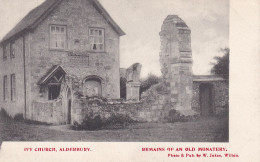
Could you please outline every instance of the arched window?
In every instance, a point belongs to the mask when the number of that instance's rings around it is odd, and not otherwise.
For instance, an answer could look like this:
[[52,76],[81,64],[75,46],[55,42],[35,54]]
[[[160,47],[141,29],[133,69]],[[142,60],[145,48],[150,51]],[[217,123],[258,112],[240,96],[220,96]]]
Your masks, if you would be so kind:
[[95,96],[98,97],[96,96],[101,97],[102,95],[102,90],[101,79],[100,79],[96,77],[92,77],[88,78],[84,81],[83,86],[83,92],[84,96],[93,97]]

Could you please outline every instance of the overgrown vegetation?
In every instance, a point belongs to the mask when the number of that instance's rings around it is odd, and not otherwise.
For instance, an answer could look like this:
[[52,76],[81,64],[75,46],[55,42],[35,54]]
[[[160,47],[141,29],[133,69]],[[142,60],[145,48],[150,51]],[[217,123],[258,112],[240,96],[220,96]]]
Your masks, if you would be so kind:
[[141,97],[141,94],[149,89],[154,85],[159,83],[161,81],[160,77],[159,77],[155,75],[150,73],[149,75],[148,73],[148,77],[144,79],[141,79],[140,94]]
[[120,98],[122,99],[126,99],[126,82],[127,82],[126,78],[121,77],[120,80]]
[[121,114],[112,114],[109,118],[105,119],[101,119],[100,115],[95,116],[95,117],[92,115],[87,115],[81,124],[77,123],[79,122],[74,122],[72,126],[72,129],[75,130],[91,130],[110,129],[120,129],[132,124],[136,123],[137,122],[127,115]]
[[12,119],[3,108],[1,108],[0,113],[0,121],[2,121],[6,122],[12,120]]
[[215,62],[210,64],[214,65],[213,66],[211,70],[212,75],[213,74],[222,75],[227,79],[229,79],[229,57],[230,49],[228,48],[224,48],[219,50],[225,54],[222,57],[218,56],[214,57]]

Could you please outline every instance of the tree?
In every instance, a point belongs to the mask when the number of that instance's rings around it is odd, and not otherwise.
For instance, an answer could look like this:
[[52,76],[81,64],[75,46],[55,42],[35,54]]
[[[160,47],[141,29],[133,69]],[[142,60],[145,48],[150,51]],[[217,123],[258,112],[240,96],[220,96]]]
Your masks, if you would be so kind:
[[150,73],[147,78],[141,80],[140,93],[140,97],[141,95],[141,94],[147,90],[152,86],[159,83],[160,81],[160,77],[159,77],[155,75]]
[[210,64],[214,65],[213,66],[211,70],[211,72],[212,74],[223,75],[224,78],[229,79],[229,55],[230,49],[228,48],[223,48],[219,50],[225,54],[222,57],[218,56],[214,57],[215,62]]

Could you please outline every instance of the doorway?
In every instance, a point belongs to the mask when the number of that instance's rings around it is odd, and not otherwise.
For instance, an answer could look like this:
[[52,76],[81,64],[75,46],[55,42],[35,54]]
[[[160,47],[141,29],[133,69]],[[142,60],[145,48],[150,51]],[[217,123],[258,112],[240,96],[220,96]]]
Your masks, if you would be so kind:
[[207,83],[204,83],[200,85],[200,103],[201,115],[204,116],[209,116],[213,115],[213,96],[212,91],[213,87],[212,85]]
[[68,110],[67,113],[68,111],[67,116],[67,124],[71,124],[71,108],[72,102],[71,91],[72,90],[68,89],[67,96],[67,100],[68,104],[67,102],[68,108]]

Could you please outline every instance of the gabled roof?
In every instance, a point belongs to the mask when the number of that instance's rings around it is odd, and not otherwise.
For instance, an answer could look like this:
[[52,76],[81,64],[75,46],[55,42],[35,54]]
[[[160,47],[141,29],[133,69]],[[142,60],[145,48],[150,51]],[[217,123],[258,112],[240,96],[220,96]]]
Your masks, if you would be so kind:
[[[61,71],[64,75],[67,74],[65,70],[59,65],[54,65],[42,78],[38,81],[38,85],[45,85],[54,75],[55,77],[55,74],[59,71]],[[59,79],[61,78],[56,78]]]
[[[33,29],[39,25],[39,23],[43,21],[63,0],[47,0],[31,11],[14,27],[1,41],[1,43],[3,43],[13,38],[21,35]],[[107,21],[114,29],[120,36],[125,35],[124,31],[121,29],[111,17],[101,4],[97,1],[99,0],[89,0],[93,5],[104,17]]]

